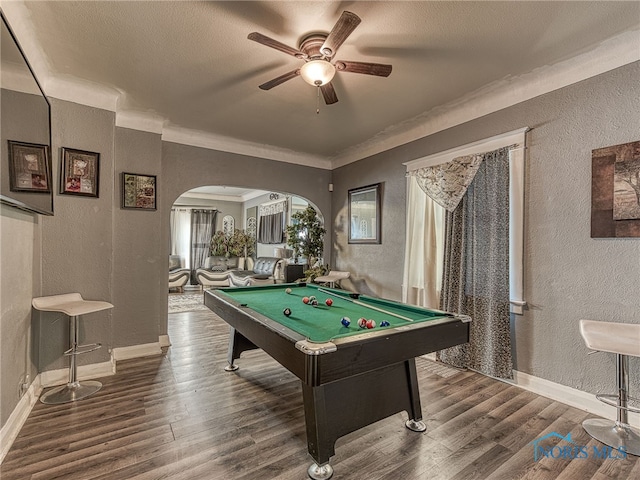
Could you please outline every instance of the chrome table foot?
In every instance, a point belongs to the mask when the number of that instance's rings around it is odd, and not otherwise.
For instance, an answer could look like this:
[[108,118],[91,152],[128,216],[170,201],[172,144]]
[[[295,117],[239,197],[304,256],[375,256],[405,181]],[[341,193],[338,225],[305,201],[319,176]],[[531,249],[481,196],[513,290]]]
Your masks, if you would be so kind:
[[407,429],[417,432],[423,432],[427,430],[426,424],[422,421],[416,421],[412,419],[411,419],[404,423]]
[[333,473],[333,468],[327,463],[321,466],[314,462],[309,468],[307,473],[309,477],[315,480],[326,480],[332,477]]
[[228,372],[232,372],[238,370],[239,367],[237,365],[233,364],[229,364],[223,369]]

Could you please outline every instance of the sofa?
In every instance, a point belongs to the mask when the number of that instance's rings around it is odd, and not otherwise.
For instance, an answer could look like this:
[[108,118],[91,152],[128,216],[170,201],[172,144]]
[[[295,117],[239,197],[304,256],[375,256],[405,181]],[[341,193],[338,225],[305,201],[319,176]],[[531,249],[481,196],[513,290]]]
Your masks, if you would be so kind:
[[169,290],[176,288],[179,292],[183,292],[184,286],[188,283],[190,276],[190,270],[183,267],[182,258],[178,255],[169,255],[169,269],[168,286]]
[[283,259],[275,257],[259,257],[254,261],[253,269],[249,270],[233,270],[229,271],[229,280],[231,286],[240,287],[267,284],[273,284],[277,282],[275,277],[276,270],[281,263]]

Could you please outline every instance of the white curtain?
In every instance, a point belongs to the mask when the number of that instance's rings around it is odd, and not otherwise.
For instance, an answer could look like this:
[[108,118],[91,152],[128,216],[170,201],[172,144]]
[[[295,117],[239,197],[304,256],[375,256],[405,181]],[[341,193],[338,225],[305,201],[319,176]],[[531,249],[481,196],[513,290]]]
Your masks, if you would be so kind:
[[407,180],[408,185],[407,202],[407,221],[402,297],[403,302],[434,309],[439,308],[439,299],[441,287],[444,244],[444,209],[425,194],[419,185],[415,175],[408,175]]
[[184,263],[184,268],[190,268],[189,260],[190,256],[190,210],[186,209],[172,209],[170,217],[171,233],[171,254],[180,256]]

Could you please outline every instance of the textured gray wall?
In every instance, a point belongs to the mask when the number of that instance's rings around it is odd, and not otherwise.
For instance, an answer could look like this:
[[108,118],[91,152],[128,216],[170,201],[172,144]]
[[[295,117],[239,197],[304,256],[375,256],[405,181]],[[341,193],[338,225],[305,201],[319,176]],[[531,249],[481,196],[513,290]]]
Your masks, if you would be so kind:
[[113,346],[118,347],[152,343],[157,342],[161,323],[168,313],[166,305],[168,274],[168,257],[162,255],[163,249],[162,241],[166,236],[162,229],[162,212],[158,210],[121,209],[122,176],[122,172],[157,176],[157,189],[167,180],[161,177],[160,159],[162,148],[161,135],[122,128],[115,128],[115,175],[111,180],[116,185],[113,206],[113,302]]
[[[515,360],[517,370],[548,380],[589,392],[612,388],[615,371],[613,355],[589,356],[577,329],[580,318],[640,323],[640,239],[590,239],[591,153],[593,149],[640,140],[640,62],[613,71],[539,97],[335,170],[334,175],[333,211],[334,217],[333,256],[338,268],[352,271],[354,288],[392,298],[400,299],[403,267],[406,191],[404,162],[527,126],[533,129],[528,135],[528,153],[526,179],[525,255],[525,298],[530,306],[525,314],[514,318]],[[346,239],[346,198],[348,189],[384,180],[382,245],[348,245]],[[640,359],[634,357],[632,384],[640,385]]]
[[[114,113],[73,103],[52,99],[52,141],[53,177],[56,181],[56,192],[60,192],[58,186],[61,164],[60,149],[66,147],[100,153],[100,173],[99,198],[55,194],[54,198],[55,212],[54,217],[43,217],[42,250],[42,295],[53,295],[79,291],[85,299],[96,299],[109,301],[113,299],[112,282],[114,253],[113,244],[114,175]],[[66,315],[53,313],[35,314],[40,320],[40,344],[39,371],[65,368],[68,364],[67,358],[62,356],[62,352],[68,348],[68,321]],[[112,311],[104,311],[85,316],[80,326],[79,342],[84,343],[100,342],[107,346],[112,344]],[[108,348],[104,348],[77,357],[79,365],[109,361]]]

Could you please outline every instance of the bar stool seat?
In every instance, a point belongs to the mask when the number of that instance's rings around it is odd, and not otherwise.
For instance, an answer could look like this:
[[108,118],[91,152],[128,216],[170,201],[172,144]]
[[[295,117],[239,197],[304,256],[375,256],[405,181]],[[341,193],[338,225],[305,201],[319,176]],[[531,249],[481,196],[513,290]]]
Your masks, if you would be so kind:
[[79,293],[64,294],[34,298],[32,300],[32,307],[39,311],[58,312],[66,314],[69,318],[69,324],[70,348],[63,354],[70,356],[69,381],[66,385],[52,389],[41,396],[41,402],[47,404],[62,404],[86,398],[99,390],[103,384],[96,381],[87,381],[80,383],[77,379],[76,355],[88,353],[101,347],[100,343],[78,346],[78,332],[79,316],[113,308],[113,304],[103,301],[84,300]]
[[597,351],[615,353],[617,358],[617,377],[616,381],[617,393],[613,394],[600,394],[595,396],[601,401],[617,408],[617,418],[615,422],[603,419],[586,419],[582,425],[586,432],[598,441],[615,448],[624,447],[628,454],[640,456],[640,430],[628,424],[628,412],[640,412],[640,409],[629,406],[630,401],[637,402],[638,400],[629,396],[628,391],[628,364],[629,356],[640,357],[640,324],[615,323],[590,320],[580,320],[580,332],[588,348]]

